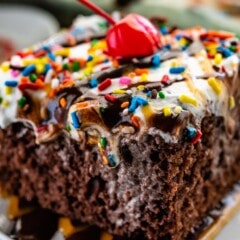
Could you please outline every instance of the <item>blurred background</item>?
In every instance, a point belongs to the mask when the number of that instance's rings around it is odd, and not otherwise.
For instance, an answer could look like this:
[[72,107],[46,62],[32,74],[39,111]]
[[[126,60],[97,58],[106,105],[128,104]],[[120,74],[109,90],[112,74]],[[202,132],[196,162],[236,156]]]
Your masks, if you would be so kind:
[[[62,29],[67,28],[76,17],[81,14],[86,15],[91,14],[91,11],[82,6],[74,0],[0,0],[0,61],[6,58],[15,51],[23,48],[45,39]],[[240,0],[151,0],[92,0],[98,5],[109,12],[117,10],[124,12],[136,12],[148,16],[163,16],[167,18],[169,24],[176,25],[183,27],[187,27],[195,25],[202,25],[207,28],[211,28],[232,31],[240,34]]]

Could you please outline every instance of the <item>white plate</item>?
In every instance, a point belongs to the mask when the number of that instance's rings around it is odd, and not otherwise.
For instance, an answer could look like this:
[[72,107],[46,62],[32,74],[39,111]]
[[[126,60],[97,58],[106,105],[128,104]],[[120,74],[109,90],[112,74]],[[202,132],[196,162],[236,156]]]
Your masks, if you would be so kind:
[[240,238],[240,211],[238,211],[234,217],[232,219],[221,231],[215,239],[216,240],[239,240]]

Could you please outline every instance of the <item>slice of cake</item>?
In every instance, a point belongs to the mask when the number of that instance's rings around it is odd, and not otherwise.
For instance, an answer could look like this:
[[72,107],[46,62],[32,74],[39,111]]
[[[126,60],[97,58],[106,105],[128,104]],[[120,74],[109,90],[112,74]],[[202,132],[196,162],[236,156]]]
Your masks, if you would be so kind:
[[[78,21],[74,27],[44,43],[18,53],[0,66],[0,180],[2,188],[10,194],[24,198],[29,201],[36,199],[41,206],[71,219],[98,226],[115,235],[133,239],[170,239],[179,240],[187,237],[210,210],[215,208],[219,202],[230,190],[233,184],[240,178],[239,120],[239,52],[240,46],[239,41],[234,34],[220,31],[209,31],[199,27],[184,30],[167,27],[155,19],[156,29],[142,18],[135,15],[126,23],[126,19],[121,21],[116,29],[120,31],[124,27],[124,37],[119,37],[118,31],[113,32],[102,19],[93,17]],[[134,27],[140,22],[134,35],[128,34],[129,25]],[[153,54],[144,56],[144,52],[153,51]]]

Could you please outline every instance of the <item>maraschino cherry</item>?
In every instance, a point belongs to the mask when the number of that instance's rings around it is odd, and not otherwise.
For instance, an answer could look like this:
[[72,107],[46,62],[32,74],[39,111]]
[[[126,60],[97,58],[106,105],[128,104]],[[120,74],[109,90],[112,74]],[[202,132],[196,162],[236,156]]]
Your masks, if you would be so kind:
[[87,0],[76,0],[78,1],[94,11],[95,12],[106,19],[112,26],[109,30],[106,37],[107,47],[107,54],[113,58],[122,59],[138,57],[143,57],[151,55],[155,53],[162,45],[160,38],[161,38],[159,31],[155,27],[149,20],[142,16],[137,14],[130,14],[118,22],[115,22],[115,20],[103,10],[91,2]]

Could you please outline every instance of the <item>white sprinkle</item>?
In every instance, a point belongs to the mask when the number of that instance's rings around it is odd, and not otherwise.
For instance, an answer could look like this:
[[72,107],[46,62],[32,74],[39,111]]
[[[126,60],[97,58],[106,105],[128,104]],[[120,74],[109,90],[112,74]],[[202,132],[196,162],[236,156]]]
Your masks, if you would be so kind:
[[80,79],[80,74],[78,72],[74,72],[73,74],[72,72],[72,76],[73,80],[77,80]]
[[15,55],[11,57],[10,64],[13,66],[21,66],[19,67],[23,66],[23,62],[20,56],[16,55]]
[[67,58],[66,57],[63,61],[63,64],[68,64],[69,63],[69,59]]
[[128,89],[127,91],[126,89],[126,93],[129,95],[132,95],[132,90]]
[[231,46],[231,43],[228,41],[225,41],[224,45],[227,49],[228,48]]
[[204,62],[206,58],[203,56],[199,56],[198,58],[199,62]]
[[122,115],[128,115],[129,112],[127,108],[125,108],[122,113],[124,114]]
[[227,73],[228,77],[232,77],[233,75],[233,71],[231,70],[227,70]]
[[53,75],[53,69],[49,69],[45,77],[45,83],[50,83]]
[[61,64],[62,64],[63,60],[62,56],[57,56],[56,59],[56,63]]
[[59,85],[59,80],[57,78],[55,78],[53,79],[52,80],[51,86],[53,90],[54,89],[58,87]]
[[182,80],[183,78],[183,76],[179,74],[179,75],[176,76],[177,81],[178,80]]

